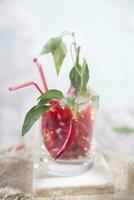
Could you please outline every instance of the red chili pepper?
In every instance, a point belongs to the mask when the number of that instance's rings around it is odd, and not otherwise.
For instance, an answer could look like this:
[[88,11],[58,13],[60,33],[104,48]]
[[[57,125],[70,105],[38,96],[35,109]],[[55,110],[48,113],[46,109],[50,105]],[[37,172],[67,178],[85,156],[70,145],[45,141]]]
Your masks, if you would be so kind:
[[76,125],[77,121],[74,119],[72,119],[70,123],[70,125],[68,135],[62,147],[58,152],[56,156],[55,160],[59,158],[66,150],[73,142],[75,138],[76,134]]
[[55,105],[53,104],[59,104],[59,100],[55,99],[53,99],[49,101],[49,104]]

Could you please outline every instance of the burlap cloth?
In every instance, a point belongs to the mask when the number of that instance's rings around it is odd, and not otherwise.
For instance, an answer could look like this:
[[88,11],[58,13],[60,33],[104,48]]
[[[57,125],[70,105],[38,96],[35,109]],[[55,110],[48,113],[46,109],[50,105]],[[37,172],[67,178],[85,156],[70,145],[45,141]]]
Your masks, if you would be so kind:
[[0,161],[0,200],[21,200],[30,199],[28,200],[34,199],[38,200],[49,199],[60,200],[64,199],[69,200],[73,199],[76,200],[87,200],[85,199],[92,200],[134,200],[134,159],[123,155],[106,154],[104,155],[112,171],[115,182],[115,190],[114,194],[105,194],[93,195],[65,196],[61,196],[60,198],[56,196],[56,193],[49,197],[45,198],[39,198],[32,194],[32,163],[29,159],[19,158],[2,158]]

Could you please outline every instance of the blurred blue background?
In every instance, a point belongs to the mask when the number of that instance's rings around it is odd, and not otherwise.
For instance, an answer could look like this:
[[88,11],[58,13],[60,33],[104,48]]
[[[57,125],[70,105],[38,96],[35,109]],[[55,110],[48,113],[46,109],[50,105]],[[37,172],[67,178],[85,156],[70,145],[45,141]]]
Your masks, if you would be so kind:
[[[0,82],[0,146],[3,147],[21,142],[20,135],[21,125],[26,112],[35,101],[38,94],[33,87],[11,93],[7,90],[8,86],[13,85],[27,81],[35,80],[40,81],[36,67],[32,64],[32,58],[38,56],[44,44],[50,37],[55,36],[66,30],[76,33],[76,37],[79,43],[82,47],[82,55],[86,57],[90,67],[90,83],[100,96],[100,110],[97,119],[96,127],[98,148],[103,151],[108,150],[127,153],[133,155],[134,136],[120,135],[112,132],[112,126],[125,125],[134,126],[134,110],[133,106],[134,102],[134,38],[134,0],[76,0],[70,0],[66,1],[60,0],[40,0],[36,1],[32,0],[16,0],[12,1],[8,0],[1,0],[0,3]],[[57,79],[51,56],[43,56],[40,58],[44,67],[49,87],[50,88],[56,87],[66,91],[69,86],[68,76],[71,66],[71,61],[69,53],[68,57],[65,61],[60,75]],[[111,146],[111,141],[116,144]],[[68,37],[66,41],[71,41]]]

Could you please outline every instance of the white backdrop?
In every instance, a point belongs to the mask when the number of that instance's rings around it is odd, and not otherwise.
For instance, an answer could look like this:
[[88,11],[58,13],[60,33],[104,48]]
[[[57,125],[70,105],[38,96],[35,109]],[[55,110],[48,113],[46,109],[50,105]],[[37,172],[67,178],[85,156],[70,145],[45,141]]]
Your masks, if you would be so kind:
[[[132,107],[134,100],[134,29],[134,0],[128,0],[57,0],[37,0],[39,1],[31,0],[13,0],[2,0],[0,3],[0,86],[0,120],[1,129],[0,131],[6,135],[10,132],[14,134],[13,139],[18,136],[17,132],[19,130],[26,111],[35,102],[35,98],[38,94],[35,90],[31,88],[9,94],[7,90],[7,86],[31,80],[40,80],[36,69],[32,63],[32,57],[39,54],[43,45],[48,39],[49,37],[57,35],[66,30],[76,32],[78,40],[82,48],[82,53],[87,59],[90,66],[90,83],[100,95],[100,104],[101,108],[110,107]],[[64,91],[69,86],[68,77],[68,73],[70,69],[71,61],[69,57],[65,62],[59,78],[57,80],[52,60],[50,56],[42,57],[41,59],[44,66],[48,82],[50,88],[58,87]],[[3,143],[6,142],[6,137],[3,137]]]

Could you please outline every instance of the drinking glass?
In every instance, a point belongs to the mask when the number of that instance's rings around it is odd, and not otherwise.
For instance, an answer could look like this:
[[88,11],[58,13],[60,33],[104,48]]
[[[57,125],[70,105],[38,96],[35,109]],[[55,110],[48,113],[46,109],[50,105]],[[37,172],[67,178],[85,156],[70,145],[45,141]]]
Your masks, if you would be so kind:
[[[90,92],[84,94],[84,93],[77,97],[73,94],[67,95],[65,99],[61,101],[57,100],[54,100],[51,102],[53,105],[47,112],[43,113],[41,121],[40,146],[40,159],[41,165],[47,166],[49,173],[60,176],[71,176],[78,175],[92,168],[94,161],[95,150],[94,133],[94,121],[96,112],[98,108],[98,95],[94,91],[90,89]],[[57,156],[60,151],[60,156]],[[70,106],[66,103],[69,102]]]

